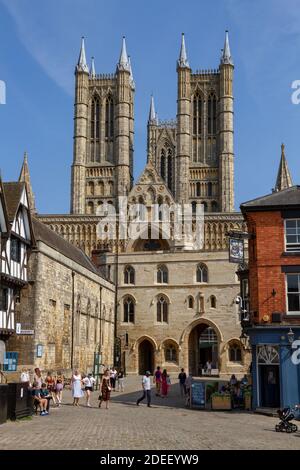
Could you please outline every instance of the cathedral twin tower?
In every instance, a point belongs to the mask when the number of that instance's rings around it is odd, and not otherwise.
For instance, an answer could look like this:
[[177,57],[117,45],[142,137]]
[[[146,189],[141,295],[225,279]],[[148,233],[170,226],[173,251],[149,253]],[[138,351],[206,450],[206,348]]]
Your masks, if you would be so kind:
[[[152,96],[148,124],[147,155],[148,165],[152,165],[164,181],[175,201],[181,203],[202,203],[206,212],[230,212],[234,210],[233,96],[232,85],[234,68],[229,45],[228,33],[226,33],[219,69],[192,72],[187,57],[184,35],[182,35],[181,49],[177,65],[178,84],[177,101],[177,121],[166,122],[158,120]],[[122,49],[115,74],[107,75],[99,75],[95,73],[94,59],[89,69],[86,59],[84,39],[82,39],[80,54],[75,73],[74,150],[72,170],[71,209],[72,214],[96,214],[97,207],[105,202],[118,206],[118,196],[127,196],[133,185],[134,100],[135,86],[132,73],[130,58],[127,54],[125,39],[123,37]]]

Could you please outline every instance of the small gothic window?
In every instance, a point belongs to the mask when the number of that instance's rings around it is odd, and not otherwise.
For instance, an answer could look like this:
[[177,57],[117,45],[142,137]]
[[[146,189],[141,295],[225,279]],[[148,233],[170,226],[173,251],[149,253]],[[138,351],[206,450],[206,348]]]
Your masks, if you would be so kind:
[[133,267],[131,266],[127,266],[124,271],[124,283],[127,284],[135,284],[135,271]]
[[89,181],[88,184],[88,194],[90,195],[94,195],[94,183],[91,181]]
[[157,270],[157,283],[162,284],[167,284],[168,282],[168,270],[166,266],[162,265],[163,266],[159,266]]
[[192,214],[196,214],[197,204],[196,200],[195,202],[194,200],[192,203]]
[[212,295],[210,298],[210,307],[212,308],[216,308],[216,297]]
[[165,349],[165,360],[168,362],[177,362],[177,351],[174,345],[167,345]]
[[215,201],[213,201],[211,205],[212,212],[217,212],[218,210],[218,203]]
[[88,201],[87,209],[88,207],[88,212],[89,214],[93,214],[94,212],[94,203],[90,201],[89,203]]
[[197,197],[201,196],[201,187],[200,182],[197,182],[196,185],[196,195]]
[[207,194],[210,198],[212,195],[212,184],[210,181],[207,186]]
[[203,209],[204,212],[207,212],[207,202],[206,201],[202,201]]
[[197,282],[206,283],[208,282],[208,270],[205,264],[199,264],[197,268],[196,277]]
[[189,309],[193,309],[194,307],[194,300],[193,296],[189,296],[188,299],[188,307]]
[[134,323],[135,317],[134,319],[135,313],[135,307],[133,299],[131,297],[127,297],[124,301],[123,305],[124,307],[124,322],[127,323]]
[[231,345],[229,349],[229,358],[230,362],[242,362],[242,355],[241,348],[237,345]]
[[160,296],[157,301],[157,322],[162,323],[168,323],[168,303],[165,297],[161,296]]

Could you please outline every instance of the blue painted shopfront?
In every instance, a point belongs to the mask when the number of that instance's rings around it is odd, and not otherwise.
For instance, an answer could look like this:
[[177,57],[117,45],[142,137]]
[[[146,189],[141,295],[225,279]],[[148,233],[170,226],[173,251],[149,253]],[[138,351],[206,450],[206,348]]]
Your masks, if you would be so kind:
[[[289,342],[287,333],[290,331],[290,326],[283,326],[281,327],[254,327],[247,330],[250,340],[252,351],[252,369],[253,391],[253,408],[263,407],[270,408],[293,406],[300,403],[300,364],[296,364],[292,362],[292,355],[295,351]],[[291,326],[294,336],[294,340],[300,340],[300,327]]]

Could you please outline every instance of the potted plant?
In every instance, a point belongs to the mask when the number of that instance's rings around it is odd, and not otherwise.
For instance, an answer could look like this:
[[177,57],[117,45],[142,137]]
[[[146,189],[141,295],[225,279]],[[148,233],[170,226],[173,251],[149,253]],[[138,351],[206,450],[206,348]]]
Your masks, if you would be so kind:
[[228,393],[224,393],[214,392],[211,397],[211,401],[212,409],[215,410],[231,410],[232,408],[231,395]]
[[244,393],[244,406],[246,410],[251,410],[252,406],[252,395],[251,390],[246,390]]

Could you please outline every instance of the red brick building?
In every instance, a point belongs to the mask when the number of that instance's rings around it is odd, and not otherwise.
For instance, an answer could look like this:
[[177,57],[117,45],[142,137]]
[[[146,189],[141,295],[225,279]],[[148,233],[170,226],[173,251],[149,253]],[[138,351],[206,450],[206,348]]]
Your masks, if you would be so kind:
[[294,340],[300,340],[300,186],[293,186],[280,191],[275,191],[271,194],[242,204],[241,209],[247,223],[249,236],[249,257],[248,270],[241,272],[241,294],[247,307],[244,311],[243,326],[250,338],[253,360],[252,364],[254,391],[254,407],[274,407],[292,405],[300,401],[300,365],[296,364],[294,360],[298,347]]

